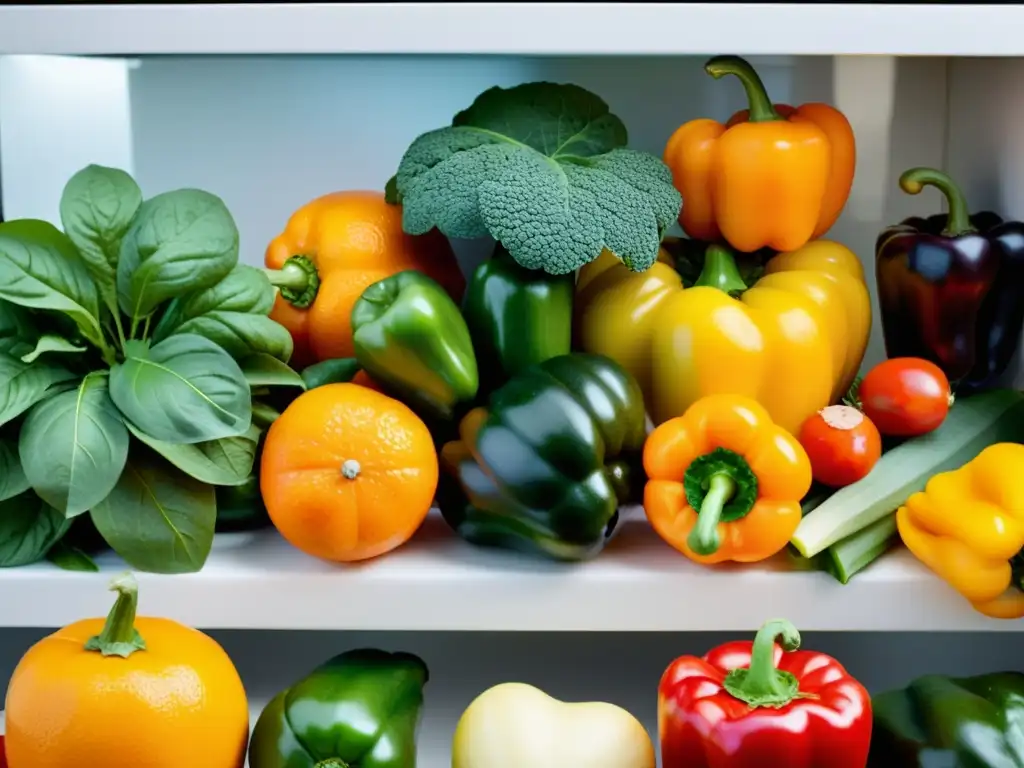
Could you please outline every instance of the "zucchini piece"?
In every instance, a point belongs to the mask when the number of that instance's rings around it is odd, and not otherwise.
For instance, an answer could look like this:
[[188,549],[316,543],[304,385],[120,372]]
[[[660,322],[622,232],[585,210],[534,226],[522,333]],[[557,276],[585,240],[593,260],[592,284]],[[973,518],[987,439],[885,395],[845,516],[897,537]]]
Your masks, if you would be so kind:
[[871,525],[902,505],[914,493],[923,490],[931,476],[961,467],[990,445],[1002,442],[1024,442],[1024,393],[1001,388],[957,400],[941,426],[931,433],[908,440],[884,454],[866,478],[838,491],[803,518],[790,542],[805,557],[813,557],[837,542]]

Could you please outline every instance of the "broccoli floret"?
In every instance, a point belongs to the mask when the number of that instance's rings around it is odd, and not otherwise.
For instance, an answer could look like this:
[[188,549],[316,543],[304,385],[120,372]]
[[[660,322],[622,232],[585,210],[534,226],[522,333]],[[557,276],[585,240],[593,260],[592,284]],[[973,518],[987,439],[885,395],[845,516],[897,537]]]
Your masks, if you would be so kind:
[[451,126],[423,134],[412,143],[401,162],[388,197],[403,204],[403,227],[409,234],[422,234],[435,227],[450,238],[494,237],[522,266],[555,274],[567,274],[597,258],[605,247],[617,255],[631,270],[644,271],[655,262],[663,233],[679,214],[682,199],[673,185],[670,170],[654,155],[626,149],[627,129],[599,97],[577,86],[532,82],[509,89],[493,88],[480,95],[468,109],[457,114]]

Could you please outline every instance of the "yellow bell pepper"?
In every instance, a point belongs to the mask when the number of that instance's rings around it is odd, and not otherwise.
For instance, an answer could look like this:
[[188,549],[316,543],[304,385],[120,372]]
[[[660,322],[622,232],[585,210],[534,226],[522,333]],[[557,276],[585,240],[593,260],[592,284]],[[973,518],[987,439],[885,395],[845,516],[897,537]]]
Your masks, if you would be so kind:
[[733,256],[720,246],[708,246],[702,273],[693,287],[684,289],[677,273],[661,262],[641,274],[601,257],[590,272],[582,270],[576,292],[576,341],[579,349],[612,357],[636,377],[644,392],[647,408],[656,425],[682,414],[702,396],[722,393],[748,396],[763,404],[775,423],[795,434],[806,417],[843,396],[850,386],[862,361],[871,327],[870,301],[860,262],[852,252],[838,243],[819,239],[794,252],[775,255],[766,265],[764,276],[748,289],[737,269]]
[[1021,589],[1020,558],[1024,545],[1024,485],[1019,481],[1024,474],[1024,446],[1012,443],[999,443],[990,446],[961,468],[932,476],[923,491],[913,494],[897,512],[898,531],[905,545],[917,558],[971,602],[975,609],[989,617],[1011,619],[1024,617],[1024,593]]

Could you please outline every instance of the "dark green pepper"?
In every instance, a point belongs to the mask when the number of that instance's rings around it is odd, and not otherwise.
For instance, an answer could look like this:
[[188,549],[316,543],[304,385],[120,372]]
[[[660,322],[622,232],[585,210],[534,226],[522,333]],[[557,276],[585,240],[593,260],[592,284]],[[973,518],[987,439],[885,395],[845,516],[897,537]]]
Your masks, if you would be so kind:
[[869,766],[873,768],[1020,768],[1024,763],[1024,741],[1019,730],[1024,719],[1024,672],[1002,672],[967,678],[927,676],[916,679],[904,689],[882,693],[872,699],[874,721]]
[[248,753],[249,768],[416,768],[416,738],[423,701],[423,690],[429,675],[425,663],[415,655],[364,649],[346,652],[327,661],[302,680],[274,697],[262,711],[253,730]]
[[393,275],[366,288],[353,307],[351,321],[356,359],[371,378],[419,413],[435,418],[451,419],[457,405],[475,398],[479,384],[477,364],[469,332],[458,307],[439,284],[421,272],[409,270]]
[[272,524],[263,502],[260,487],[258,461],[254,472],[242,486],[216,486],[217,515],[216,520],[216,531],[220,533],[247,531],[267,527]]
[[500,245],[494,256],[477,267],[470,280],[463,301],[463,313],[471,335],[482,380],[481,387],[484,392],[490,392],[529,366],[570,352],[575,274],[554,275],[520,266]]
[[643,484],[641,453],[646,434],[644,404],[638,382],[620,366],[605,356],[576,353],[555,357],[526,369],[493,393],[487,407],[471,410],[460,423],[460,440],[445,445],[440,456],[443,469],[439,491],[439,505],[446,521],[461,537],[474,544],[530,551],[561,560],[581,560],[599,553],[616,527],[620,504],[631,502]]

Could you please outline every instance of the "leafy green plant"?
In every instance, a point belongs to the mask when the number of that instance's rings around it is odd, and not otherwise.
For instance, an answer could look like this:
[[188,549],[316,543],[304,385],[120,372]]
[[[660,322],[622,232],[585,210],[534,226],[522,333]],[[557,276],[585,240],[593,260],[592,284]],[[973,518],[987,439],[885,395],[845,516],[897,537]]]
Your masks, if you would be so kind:
[[600,97],[578,86],[538,82],[486,90],[448,126],[420,135],[407,150],[386,190],[388,200],[403,205],[403,230],[412,235],[424,234],[435,227],[451,238],[494,237],[522,267],[556,275],[569,273],[596,259],[607,248],[634,271],[645,271],[656,261],[662,236],[679,214],[682,202],[667,166],[653,154],[627,149],[627,128]]
[[305,388],[302,378],[287,365],[293,346],[288,330],[268,318],[275,290],[262,271],[238,263],[239,235],[228,209],[218,197],[202,190],[180,189],[145,200],[136,182],[124,171],[92,165],[71,177],[60,200],[61,229],[45,221],[24,219],[0,223],[0,566],[18,566],[48,557],[60,566],[82,571],[92,568],[88,555],[62,539],[78,516],[87,514],[106,543],[135,569],[173,574],[200,570],[210,552],[216,521],[216,486],[240,486],[250,482],[261,432],[277,413],[257,398],[275,387]]

